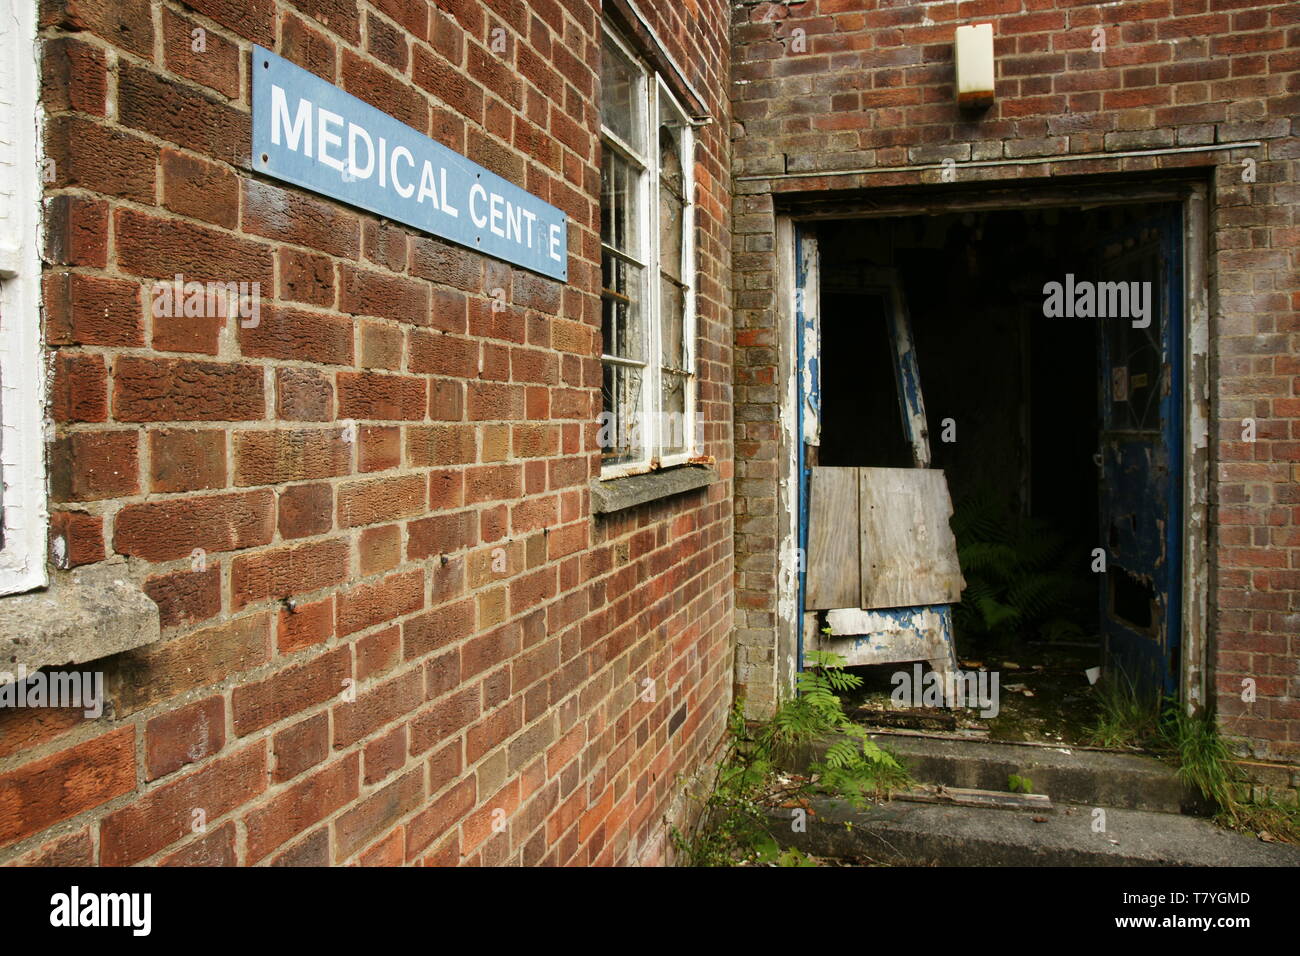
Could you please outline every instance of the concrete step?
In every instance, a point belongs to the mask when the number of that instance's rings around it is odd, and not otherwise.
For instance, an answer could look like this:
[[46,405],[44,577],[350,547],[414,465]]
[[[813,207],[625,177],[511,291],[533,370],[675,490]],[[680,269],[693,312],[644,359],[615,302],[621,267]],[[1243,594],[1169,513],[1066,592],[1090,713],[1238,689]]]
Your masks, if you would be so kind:
[[1153,865],[1282,867],[1300,866],[1300,847],[1268,843],[1219,828],[1208,820],[1160,812],[1114,808],[1105,809],[1105,832],[1095,832],[1093,807],[1056,807],[1056,812],[1035,815],[1004,810],[895,801],[860,811],[841,799],[820,798],[813,800],[802,832],[791,823],[791,810],[774,811],[772,830],[778,843],[821,856],[864,859],[895,865],[981,866],[1148,866]]
[[1206,809],[1195,790],[1183,784],[1171,766],[1150,757],[1096,750],[985,741],[893,732],[872,733],[872,740],[894,753],[919,782],[983,790],[1007,790],[1011,774],[1030,779],[1033,792],[1048,795],[1053,802],[1169,813],[1204,813]]

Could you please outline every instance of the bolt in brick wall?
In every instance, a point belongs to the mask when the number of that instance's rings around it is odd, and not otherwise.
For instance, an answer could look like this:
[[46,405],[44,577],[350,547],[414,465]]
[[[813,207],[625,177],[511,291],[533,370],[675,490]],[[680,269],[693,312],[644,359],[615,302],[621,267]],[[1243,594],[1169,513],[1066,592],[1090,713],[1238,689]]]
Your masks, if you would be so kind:
[[[720,479],[706,489],[595,519],[587,481],[599,473],[599,5],[588,0],[381,0],[333,3],[40,0],[46,152],[51,159],[43,325],[51,360],[51,549],[62,569],[111,562],[160,606],[162,641],[87,666],[106,671],[111,709],[97,721],[59,710],[0,713],[0,861],[28,863],[309,864],[629,864],[667,861],[666,819],[681,819],[680,782],[707,767],[721,738],[732,687],[731,399],[729,10],[718,0],[645,10],[660,39],[709,102],[696,154],[700,408]],[[251,172],[251,44],[264,45],[559,207],[569,216],[569,284],[561,284]],[[204,316],[154,315],[153,283],[185,280],[259,283],[261,309],[255,323],[226,308]]]
[[[919,4],[886,0],[742,1],[733,6],[732,42],[734,283],[737,435],[736,527],[738,682],[766,690],[775,646],[776,537],[769,517],[775,510],[781,411],[775,397],[777,330],[773,304],[775,207],[799,193],[822,191],[862,195],[880,187],[940,184],[942,168],[905,169],[953,160],[957,182],[1041,181],[1053,177],[1194,169],[1210,186],[1208,261],[1210,292],[1210,657],[1212,693],[1221,725],[1244,755],[1300,763],[1300,393],[1300,129],[1300,7],[1285,0],[1140,0],[1103,4],[1045,0],[954,0]],[[992,22],[997,62],[996,103],[974,118],[956,109],[951,45],[956,25]],[[1258,140],[1258,148],[1122,158],[1108,154]],[[1242,679],[1256,680],[1258,700],[1242,702]],[[1242,442],[1244,418],[1257,421],[1257,441]],[[963,169],[964,161],[1034,161]],[[1094,160],[1050,162],[1066,154],[1096,154]],[[1247,160],[1254,160],[1253,181],[1242,176]],[[875,167],[881,172],[826,175]]]

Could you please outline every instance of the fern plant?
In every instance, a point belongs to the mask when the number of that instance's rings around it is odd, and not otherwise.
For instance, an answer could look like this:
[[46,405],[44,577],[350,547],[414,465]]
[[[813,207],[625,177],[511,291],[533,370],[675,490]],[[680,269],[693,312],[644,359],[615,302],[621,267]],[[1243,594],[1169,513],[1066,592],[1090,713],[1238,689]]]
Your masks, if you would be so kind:
[[906,782],[907,774],[893,756],[873,742],[865,728],[851,720],[844,712],[840,694],[861,687],[862,679],[844,669],[846,661],[841,657],[830,652],[810,651],[805,654],[805,668],[798,678],[798,696],[782,705],[771,722],[771,749],[785,757],[798,744],[806,744],[824,736],[835,735],[821,759],[810,762],[810,769],[818,779],[818,789],[860,802],[873,795],[879,795]]
[[982,489],[960,500],[951,521],[960,565],[966,584],[961,601],[954,609],[954,620],[961,635],[972,637],[1012,637],[1038,633],[1054,640],[1080,635],[1078,610],[1090,596],[1085,579],[1070,567],[1066,538],[1044,521],[1020,515],[1012,507],[1007,497],[989,489]]
[[862,678],[846,671],[844,659],[825,652],[808,652],[805,670],[798,676],[798,695],[782,703],[770,721],[751,727],[744,718],[743,701],[737,701],[730,715],[728,747],[712,790],[705,799],[701,823],[689,837],[674,830],[673,841],[692,866],[730,866],[742,861],[783,866],[816,865],[796,850],[781,851],[772,834],[768,792],[779,767],[791,760],[796,750],[832,736],[824,756],[809,763],[809,776],[801,785],[783,790],[786,799],[799,799],[809,791],[839,795],[858,804],[910,783],[908,774],[893,756],[870,740],[867,729],[853,722],[844,712],[839,694],[858,688]]

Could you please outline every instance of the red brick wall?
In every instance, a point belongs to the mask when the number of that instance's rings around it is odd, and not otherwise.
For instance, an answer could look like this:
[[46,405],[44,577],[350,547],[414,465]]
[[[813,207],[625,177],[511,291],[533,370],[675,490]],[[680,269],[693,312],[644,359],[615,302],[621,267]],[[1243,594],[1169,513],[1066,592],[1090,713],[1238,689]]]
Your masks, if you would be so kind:
[[[89,666],[107,671],[113,712],[94,722],[60,710],[0,713],[0,860],[107,863],[658,863],[681,780],[706,764],[720,738],[731,691],[732,572],[727,8],[718,0],[655,11],[661,35],[713,112],[697,151],[701,406],[721,480],[707,490],[593,519],[587,482],[599,472],[598,3],[542,0],[299,0],[189,0],[43,0],[45,147],[52,161],[44,322],[52,363],[51,511],[68,567],[115,560],[161,607],[163,641]],[[569,215],[569,284],[560,284],[250,172],[250,43],[269,47],[560,207]],[[148,290],[178,272],[195,279],[261,283],[261,324],[244,329],[236,317],[155,319]],[[505,28],[507,52],[490,51],[494,29]],[[193,30],[205,30],[206,52],[192,50]]]
[[[1223,727],[1247,754],[1300,763],[1300,362],[1300,129],[1300,6],[1286,0],[1137,0],[1107,4],[1046,0],[967,0],[918,4],[901,0],[812,0],[784,3],[744,1],[734,9],[733,52],[737,421],[737,630],[740,658],[758,661],[774,646],[776,540],[770,518],[777,493],[779,410],[774,382],[777,341],[772,299],[774,209],[777,202],[814,190],[845,192],[940,183],[939,168],[826,177],[825,171],[930,165],[954,159],[956,182],[1041,181],[1056,177],[1194,168],[1212,185],[1209,234],[1211,455],[1210,643],[1216,704]],[[975,117],[958,112],[953,89],[952,43],[956,25],[993,22],[998,73],[996,105]],[[1158,157],[1104,157],[1108,152],[1261,140],[1259,148]],[[1096,160],[962,168],[964,162],[1048,157],[1097,153]],[[1256,680],[1259,698],[1249,705],[1239,698],[1245,677]],[[1244,418],[1257,419],[1258,441],[1241,441]],[[1256,181],[1243,182],[1243,161],[1256,160]],[[1099,27],[1107,40],[1104,53],[1092,50]],[[789,172],[808,176],[770,180],[762,177]]]

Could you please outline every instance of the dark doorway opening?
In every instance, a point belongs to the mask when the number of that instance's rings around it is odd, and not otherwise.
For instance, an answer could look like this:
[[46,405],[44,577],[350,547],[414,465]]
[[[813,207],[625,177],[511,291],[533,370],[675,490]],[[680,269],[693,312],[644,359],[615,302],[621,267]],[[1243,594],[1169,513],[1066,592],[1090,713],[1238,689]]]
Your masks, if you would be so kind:
[[[1040,208],[817,223],[821,276],[821,392],[819,465],[906,468],[908,452],[891,365],[884,299],[854,292],[858,274],[881,267],[897,270],[910,314],[934,469],[944,470],[954,505],[954,527],[967,588],[955,613],[958,659],[1003,669],[1003,686],[1023,684],[1048,714],[1043,723],[1078,723],[1089,684],[1084,672],[1099,665],[1149,671],[1153,687],[1168,683],[1177,661],[1177,575],[1168,539],[1153,540],[1179,518],[1180,480],[1175,461],[1177,420],[1136,421],[1141,411],[1179,394],[1178,363],[1159,351],[1161,325],[1178,319],[1169,291],[1182,276],[1160,271],[1176,258],[1169,242],[1178,207],[1167,203],[1090,208]],[[1158,251],[1141,273],[1154,283],[1155,332],[1135,328],[1142,320],[1131,314],[1082,317],[1045,316],[1047,284],[1106,280],[1111,264],[1149,247]],[[1153,546],[1163,549],[1151,569],[1142,566]],[[1134,463],[1137,447],[1145,450],[1147,464]],[[882,679],[896,667],[875,667]]]
[[899,413],[891,339],[883,296],[827,292],[823,299],[823,317],[837,317],[823,322],[821,359],[822,379],[822,430],[818,464],[829,466],[909,467],[911,463],[911,451]]

